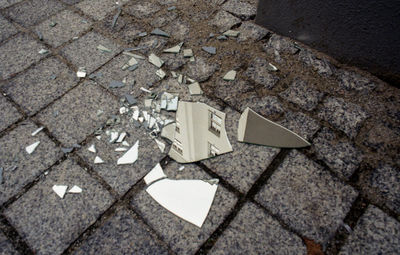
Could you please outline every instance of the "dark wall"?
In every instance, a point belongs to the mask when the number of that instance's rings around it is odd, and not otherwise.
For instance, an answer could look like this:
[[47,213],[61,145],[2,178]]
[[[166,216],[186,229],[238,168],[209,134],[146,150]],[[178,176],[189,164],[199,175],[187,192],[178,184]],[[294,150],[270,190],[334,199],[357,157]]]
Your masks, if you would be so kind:
[[343,63],[358,66],[371,72],[395,85],[400,86],[400,0],[280,0],[259,0],[256,22],[279,34],[287,36],[302,42],[314,48],[327,53]]

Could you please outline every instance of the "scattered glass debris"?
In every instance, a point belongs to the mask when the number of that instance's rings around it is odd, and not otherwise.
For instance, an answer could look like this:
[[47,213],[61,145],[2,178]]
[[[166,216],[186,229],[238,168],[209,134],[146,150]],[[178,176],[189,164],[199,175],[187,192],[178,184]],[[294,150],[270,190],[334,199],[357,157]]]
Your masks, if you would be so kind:
[[160,164],[158,162],[157,164],[144,178],[145,183],[148,185],[154,182],[155,181],[162,179],[167,177],[163,171],[163,170]]
[[240,117],[238,127],[238,141],[241,142],[284,148],[300,148],[310,146],[311,144],[303,138],[295,133],[280,125],[265,118],[258,114],[248,107],[243,111]]
[[235,79],[236,75],[237,72],[235,70],[231,70],[227,72],[223,78],[224,80],[229,81],[233,81]]
[[105,162],[98,156],[96,156],[94,160],[94,164],[101,164]]
[[278,69],[277,67],[270,63],[268,63],[267,70],[275,72],[279,70]]
[[63,153],[67,154],[68,153],[73,152],[71,151],[75,148],[71,147],[62,147],[61,149]]
[[131,164],[135,162],[138,158],[138,153],[139,139],[122,157],[118,159],[117,164],[118,165],[127,164]]
[[77,73],[77,77],[82,78],[86,77],[86,68],[84,67],[79,67]]
[[181,42],[181,43],[171,48],[170,48],[163,50],[163,52],[168,53],[176,53],[176,54],[180,52],[182,45],[183,47],[183,42]]
[[123,106],[123,107],[120,108],[119,111],[121,115],[125,114],[129,112],[128,108],[127,108]]
[[176,8],[176,6],[170,6],[172,7],[168,7],[167,10],[170,11],[177,9]]
[[32,154],[40,143],[40,141],[38,141],[26,147],[25,149],[28,154]]
[[170,37],[169,34],[162,30],[158,28],[157,28],[152,31],[151,32],[152,35],[156,35],[166,37]]
[[143,37],[147,36],[147,32],[140,32],[142,33],[138,33],[137,36],[139,37]]
[[199,83],[197,82],[195,82],[188,85],[188,87],[189,91],[191,95],[202,95],[203,93],[202,89],[201,88]]
[[95,153],[97,152],[97,151],[94,144],[92,144],[92,145],[88,147],[88,151]]
[[143,87],[140,88],[140,89],[145,92],[147,93],[151,93],[149,94],[153,93],[149,90]]
[[35,136],[45,128],[42,126],[40,127],[33,132],[32,131],[31,136]]
[[114,28],[120,15],[122,11],[120,7],[119,7],[117,12],[114,16],[112,22],[111,27]]
[[178,77],[176,73],[177,72],[171,71],[171,74],[173,78],[177,78]]
[[79,186],[75,185],[67,192],[70,193],[76,193],[74,194],[78,193],[81,193],[82,191],[82,190]]
[[189,57],[187,58],[193,57],[193,53],[192,49],[184,49],[183,51],[184,57]]
[[183,82],[183,76],[181,73],[178,77],[178,83],[182,84]]
[[228,39],[225,35],[221,35],[216,38],[219,40],[228,40]]
[[229,30],[225,32],[222,34],[229,37],[237,37],[240,33],[239,31]]
[[215,35],[214,33],[210,33],[209,36],[209,38],[213,38]]
[[136,105],[137,103],[136,97],[135,99],[132,95],[126,94],[125,93],[125,98],[129,106]]
[[185,167],[186,166],[180,166],[178,170],[179,171],[183,171]]
[[166,75],[166,73],[161,69],[159,69],[156,71],[156,75],[161,79],[163,79]]
[[122,143],[125,138],[127,134],[126,132],[121,132],[121,133],[116,141],[116,143]]
[[167,125],[166,125],[162,128],[160,136],[169,140],[171,143],[174,142],[175,134],[176,125],[175,123],[171,123]]
[[202,50],[212,55],[215,55],[216,53],[216,48],[214,47],[208,46],[204,46],[203,45]]
[[119,147],[114,150],[117,152],[122,152],[127,151],[127,148],[121,147]]
[[68,186],[66,185],[53,185],[53,187],[52,188],[55,193],[62,199],[63,199],[68,188]]
[[154,139],[158,147],[163,154],[166,146],[165,143],[158,139]]
[[124,146],[130,147],[128,146],[130,146],[128,142],[127,141],[123,141],[122,144]]
[[37,29],[36,33],[38,37],[38,38],[41,42],[43,40],[43,36],[41,32],[38,30]]
[[109,85],[109,88],[120,88],[125,86],[125,83],[124,83],[120,81],[112,80]]
[[110,134],[110,138],[109,143],[113,143],[118,139],[119,135],[119,133],[115,131],[112,131]]
[[53,21],[48,25],[51,27],[55,27],[58,23]]
[[41,49],[40,51],[39,49],[39,54],[43,54],[42,55],[49,53],[50,52],[46,49]]
[[149,62],[159,68],[161,68],[161,67],[164,63],[164,61],[160,58],[155,55],[156,54],[151,53],[149,56]]
[[99,50],[103,52],[109,53],[113,52],[111,50],[102,45],[98,45],[97,48]]

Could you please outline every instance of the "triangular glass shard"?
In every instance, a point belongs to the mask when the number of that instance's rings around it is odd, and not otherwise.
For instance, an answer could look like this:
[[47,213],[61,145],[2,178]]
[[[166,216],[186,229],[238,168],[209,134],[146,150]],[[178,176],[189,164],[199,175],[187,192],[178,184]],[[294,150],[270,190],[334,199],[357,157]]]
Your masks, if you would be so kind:
[[167,177],[163,171],[163,170],[160,164],[158,163],[144,178],[145,183],[148,185],[153,182],[160,179],[165,178]]
[[53,190],[60,198],[64,198],[64,196],[67,190],[68,186],[66,185],[53,185],[52,190],[53,188]]
[[96,156],[94,160],[94,164],[101,164],[105,162],[98,156]]
[[40,127],[30,134],[33,136],[34,136],[40,132],[40,131],[44,129],[43,125],[42,127]]
[[118,159],[117,164],[118,165],[127,164],[131,164],[135,162],[138,158],[138,153],[139,139],[122,157]]
[[94,144],[92,144],[88,149],[88,151],[95,153],[97,152]]
[[40,143],[40,141],[38,141],[30,145],[25,148],[26,152],[29,154],[33,153],[37,147]]
[[67,192],[70,193],[81,193],[82,191],[82,190],[79,186],[75,185]]
[[263,117],[255,112],[251,108],[246,108],[242,114],[239,120],[238,131],[238,141],[243,142],[282,148],[300,148],[312,145],[306,140],[297,134],[282,126]]

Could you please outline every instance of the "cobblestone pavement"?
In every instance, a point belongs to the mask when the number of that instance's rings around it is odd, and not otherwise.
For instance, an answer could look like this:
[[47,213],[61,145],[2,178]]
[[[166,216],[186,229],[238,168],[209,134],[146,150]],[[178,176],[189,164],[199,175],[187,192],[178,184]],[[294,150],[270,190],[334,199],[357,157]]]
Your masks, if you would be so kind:
[[[0,188],[0,254],[308,254],[398,254],[400,247],[400,91],[363,71],[339,63],[325,55],[254,24],[257,0],[161,0],[137,1],[119,0],[121,11],[113,0],[0,0],[0,167],[4,168]],[[185,166],[184,171],[176,171],[180,166],[159,150],[144,128],[134,127],[124,115],[114,129],[129,131],[127,141],[131,144],[140,139],[139,159],[133,166],[117,166],[113,144],[95,138],[97,129],[110,130],[106,123],[114,115],[118,115],[122,97],[129,92],[141,102],[144,96],[139,87],[179,91],[182,99],[205,102],[227,113],[227,133],[234,149],[232,153]],[[201,229],[171,214],[155,202],[145,191],[144,176],[157,162],[161,162],[168,177],[177,179],[198,178],[220,178],[220,184],[210,212]],[[239,115],[247,106],[307,138],[313,146],[299,150],[278,149],[240,143],[235,140]],[[139,60],[139,68],[133,71],[120,69],[129,59],[123,49],[139,47],[138,54],[148,55],[153,52],[164,60],[167,76],[162,81],[155,74],[157,69],[145,60]],[[200,82],[205,95],[194,97],[170,75],[171,70],[184,74]],[[82,186],[84,193],[67,195],[64,199],[57,198],[51,187],[59,183]],[[184,41],[184,49],[193,49],[196,61],[161,51]],[[94,155],[86,150],[93,142],[105,164],[93,164]],[[121,88],[109,88],[110,81],[125,79],[131,84]],[[41,142],[34,154],[28,155],[24,148],[37,140]],[[225,81],[221,78],[231,69],[238,71],[235,81]],[[228,29],[240,31],[239,37],[217,38]],[[85,66],[89,76],[81,80],[75,76],[80,66]],[[156,27],[170,34],[169,38],[149,34]],[[211,55],[201,49],[204,45],[216,47],[216,55]],[[45,129],[33,138],[30,134],[41,125]],[[101,52],[95,48],[100,44],[108,48],[111,52]],[[279,68],[277,72],[269,70],[269,62]],[[49,50],[48,54],[38,54],[41,49]],[[120,12],[114,27],[114,16]]]

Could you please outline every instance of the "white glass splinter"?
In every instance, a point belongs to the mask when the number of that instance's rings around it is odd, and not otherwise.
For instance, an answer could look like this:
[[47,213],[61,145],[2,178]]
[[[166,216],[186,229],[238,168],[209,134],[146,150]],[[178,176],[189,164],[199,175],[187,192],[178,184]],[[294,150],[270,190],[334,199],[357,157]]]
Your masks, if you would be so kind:
[[117,164],[117,165],[126,164],[131,164],[133,163],[137,160],[138,156],[138,152],[139,140],[122,156],[122,157],[118,159]]
[[63,198],[67,190],[68,186],[66,185],[54,185],[52,188],[55,193],[61,198]]
[[38,141],[30,145],[25,148],[26,152],[29,154],[33,153],[37,147],[40,143],[40,141]]
[[79,186],[75,185],[67,192],[70,193],[81,193],[82,191],[82,190]]

